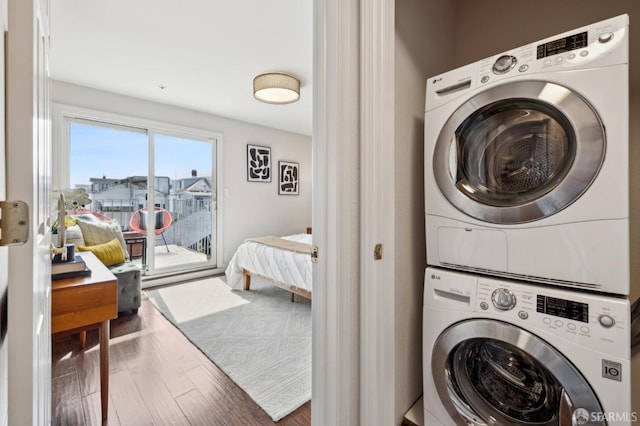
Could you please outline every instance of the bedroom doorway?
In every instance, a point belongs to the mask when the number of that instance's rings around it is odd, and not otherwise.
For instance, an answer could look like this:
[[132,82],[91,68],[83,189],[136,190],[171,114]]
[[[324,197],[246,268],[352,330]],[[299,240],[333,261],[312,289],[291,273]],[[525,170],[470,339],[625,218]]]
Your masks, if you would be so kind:
[[150,276],[216,267],[218,250],[217,243],[217,139],[177,132],[157,131],[152,126],[134,126],[77,117],[66,117],[64,126],[67,131],[69,176],[67,188],[86,192],[91,204],[77,207],[88,208],[118,222],[121,226],[129,254],[146,276]]

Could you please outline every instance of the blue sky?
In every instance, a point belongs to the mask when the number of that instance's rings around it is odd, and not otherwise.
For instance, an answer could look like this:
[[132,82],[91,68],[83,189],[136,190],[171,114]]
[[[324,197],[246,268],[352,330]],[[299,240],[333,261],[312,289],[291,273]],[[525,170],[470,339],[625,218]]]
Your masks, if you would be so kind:
[[[147,134],[75,123],[70,124],[71,151],[70,183],[72,188],[79,184],[87,185],[91,177],[103,177],[119,179],[131,176],[144,176],[148,174],[148,147]],[[211,166],[212,147],[210,143],[162,135],[155,135],[156,176],[167,176],[171,179],[190,177],[192,169],[196,169],[199,176],[211,176]]]

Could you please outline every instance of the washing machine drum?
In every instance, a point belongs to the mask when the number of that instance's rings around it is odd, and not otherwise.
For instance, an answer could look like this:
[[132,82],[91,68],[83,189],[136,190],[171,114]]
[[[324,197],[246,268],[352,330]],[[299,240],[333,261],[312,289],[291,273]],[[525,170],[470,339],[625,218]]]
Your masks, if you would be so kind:
[[605,152],[605,133],[601,120],[586,100],[576,93],[560,85],[536,81],[521,81],[494,87],[478,94],[467,101],[455,111],[443,127],[435,146],[433,164],[435,179],[443,195],[457,208],[470,216],[490,223],[521,223],[541,219],[564,209],[584,193],[596,177],[603,161]]
[[455,325],[444,332],[436,342],[432,362],[432,374],[441,400],[454,421],[461,425],[568,425],[583,424],[591,420],[588,413],[603,412],[596,396],[583,377],[568,360],[547,343],[526,331],[506,323],[484,320],[474,320]]

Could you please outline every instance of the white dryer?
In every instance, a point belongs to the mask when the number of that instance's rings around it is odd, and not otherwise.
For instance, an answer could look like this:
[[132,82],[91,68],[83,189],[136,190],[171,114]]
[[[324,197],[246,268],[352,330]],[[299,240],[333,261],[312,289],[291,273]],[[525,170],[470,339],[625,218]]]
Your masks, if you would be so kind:
[[425,425],[473,425],[629,425],[639,418],[632,402],[632,368],[637,370],[638,356],[630,357],[630,313],[628,299],[515,282],[437,268],[426,268],[424,299],[423,344],[424,399]]
[[627,295],[630,281],[629,220],[628,15],[618,17],[520,47],[431,78],[427,82],[425,124],[425,199],[428,264],[506,277]]

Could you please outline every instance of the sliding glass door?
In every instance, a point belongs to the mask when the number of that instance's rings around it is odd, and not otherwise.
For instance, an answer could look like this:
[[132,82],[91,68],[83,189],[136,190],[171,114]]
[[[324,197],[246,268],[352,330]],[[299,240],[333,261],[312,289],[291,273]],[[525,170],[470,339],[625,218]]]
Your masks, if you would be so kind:
[[[147,245],[153,244],[155,248],[149,255],[149,263],[153,266],[152,271],[184,269],[191,266],[211,263],[216,257],[216,250],[214,226],[216,218],[216,176],[214,172],[215,156],[214,141],[166,134],[152,133],[150,138],[151,144],[151,166],[157,185],[149,192],[147,209],[151,205],[155,206],[156,228],[155,236],[150,236]],[[158,222],[166,210],[171,213],[171,224],[165,223],[161,226]]]
[[139,265],[145,276],[215,267],[217,258],[217,196],[216,139],[180,133],[161,132],[151,129],[74,118],[68,120],[69,150],[69,189],[82,188],[88,193],[91,203],[85,207],[117,221],[121,225],[129,253],[135,263]]

